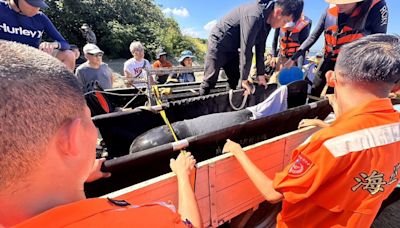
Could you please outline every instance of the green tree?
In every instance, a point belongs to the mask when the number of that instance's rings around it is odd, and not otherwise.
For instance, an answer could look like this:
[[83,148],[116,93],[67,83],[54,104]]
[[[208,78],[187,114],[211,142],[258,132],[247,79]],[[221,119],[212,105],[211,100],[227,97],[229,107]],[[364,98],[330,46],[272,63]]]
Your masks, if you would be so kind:
[[193,51],[201,61],[205,53],[205,42],[199,39],[183,36],[177,22],[173,19],[164,16],[159,5],[155,4],[154,0],[51,0],[47,0],[49,7],[45,12],[61,33],[70,43],[74,43],[81,47],[86,43],[79,29],[83,23],[89,24],[97,36],[98,45],[104,50],[109,57],[114,58],[129,58],[131,55],[129,51],[129,44],[133,41],[141,41],[146,48],[146,57],[151,60],[154,59],[157,49],[162,47],[173,56],[178,56],[181,51],[188,49]]

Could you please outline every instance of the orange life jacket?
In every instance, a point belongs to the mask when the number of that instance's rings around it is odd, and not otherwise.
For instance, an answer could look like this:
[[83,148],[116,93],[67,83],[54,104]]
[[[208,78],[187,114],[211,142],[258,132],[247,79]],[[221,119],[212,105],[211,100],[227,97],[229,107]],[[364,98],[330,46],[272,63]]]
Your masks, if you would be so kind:
[[40,214],[14,226],[14,228],[43,227],[63,227],[67,228],[94,227],[116,227],[120,228],[129,227],[166,227],[176,228],[180,227],[185,228],[193,226],[187,221],[183,222],[179,214],[175,212],[172,205],[164,203],[156,203],[137,206],[122,200],[104,199],[99,198],[84,200],[54,208]]
[[365,30],[366,21],[370,11],[373,7],[382,0],[373,0],[367,12],[362,15],[362,6],[360,5],[354,9],[354,10],[345,26],[340,30],[338,24],[339,12],[338,8],[335,4],[331,4],[327,12],[327,15],[325,21],[325,58],[329,58],[335,62],[341,47],[346,44],[370,34],[369,32]]
[[281,28],[280,31],[280,51],[281,55],[286,57],[287,58],[292,57],[298,50],[301,45],[300,41],[300,37],[299,35],[301,31],[305,28],[311,23],[310,19],[304,16],[298,20],[293,30],[289,32],[287,28]]

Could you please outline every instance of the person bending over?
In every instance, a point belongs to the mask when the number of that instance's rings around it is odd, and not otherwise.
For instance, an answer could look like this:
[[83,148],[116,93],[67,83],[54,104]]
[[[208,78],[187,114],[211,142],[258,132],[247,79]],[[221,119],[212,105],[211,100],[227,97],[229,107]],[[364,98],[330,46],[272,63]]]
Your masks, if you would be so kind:
[[204,79],[200,87],[200,95],[205,95],[209,94],[211,89],[214,88],[218,79],[220,68],[223,68],[228,78],[228,82],[231,89],[236,89],[237,85],[241,86],[246,90],[246,94],[250,93],[252,89],[248,81],[253,55],[252,49],[255,47],[255,54],[258,82],[262,85],[266,86],[264,59],[265,46],[267,37],[271,28],[278,28],[291,21],[297,21],[300,17],[303,10],[303,0],[259,0],[258,2],[254,2],[242,5],[233,10],[226,15],[215,25],[210,34],[208,41],[208,48],[205,61]]

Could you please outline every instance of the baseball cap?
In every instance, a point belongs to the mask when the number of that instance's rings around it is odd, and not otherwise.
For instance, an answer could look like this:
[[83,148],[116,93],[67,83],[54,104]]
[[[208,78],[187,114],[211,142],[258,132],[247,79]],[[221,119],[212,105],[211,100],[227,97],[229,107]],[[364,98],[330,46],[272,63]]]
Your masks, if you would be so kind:
[[156,54],[156,58],[159,59],[160,59],[161,56],[166,55],[167,55],[167,52],[163,50],[161,50]]
[[195,57],[192,53],[191,51],[187,50],[184,51],[183,52],[182,50],[181,55],[178,61],[180,63],[186,58],[193,58]]
[[44,1],[45,0],[26,0],[27,3],[32,6],[35,7],[44,8],[42,9],[46,8],[50,8],[49,7]]
[[104,53],[97,45],[93,44],[86,44],[83,48],[84,55],[85,54],[93,54]]

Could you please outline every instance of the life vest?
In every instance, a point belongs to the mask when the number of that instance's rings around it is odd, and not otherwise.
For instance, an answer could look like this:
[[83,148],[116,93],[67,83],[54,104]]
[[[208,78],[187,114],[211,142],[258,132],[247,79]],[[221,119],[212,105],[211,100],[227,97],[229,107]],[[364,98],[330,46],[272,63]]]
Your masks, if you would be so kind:
[[85,85],[83,89],[84,89],[86,102],[91,111],[92,116],[109,113],[114,111],[114,107],[108,98],[103,94],[104,90],[103,89],[100,85],[98,81],[91,81]]
[[301,45],[300,40],[300,35],[301,31],[305,28],[311,23],[310,19],[304,16],[297,21],[297,22],[293,30],[289,32],[287,28],[281,28],[280,31],[280,53],[281,55],[286,57],[287,58],[292,57],[298,50]]
[[353,41],[361,38],[370,34],[370,32],[365,30],[366,21],[370,11],[373,7],[382,0],[373,0],[369,8],[366,12],[362,14],[362,4],[356,7],[351,15],[348,20],[345,26],[339,31],[338,19],[339,17],[339,9],[335,4],[331,4],[327,12],[327,15],[325,21],[325,58],[329,58],[334,61],[336,61],[336,59],[342,46]]

